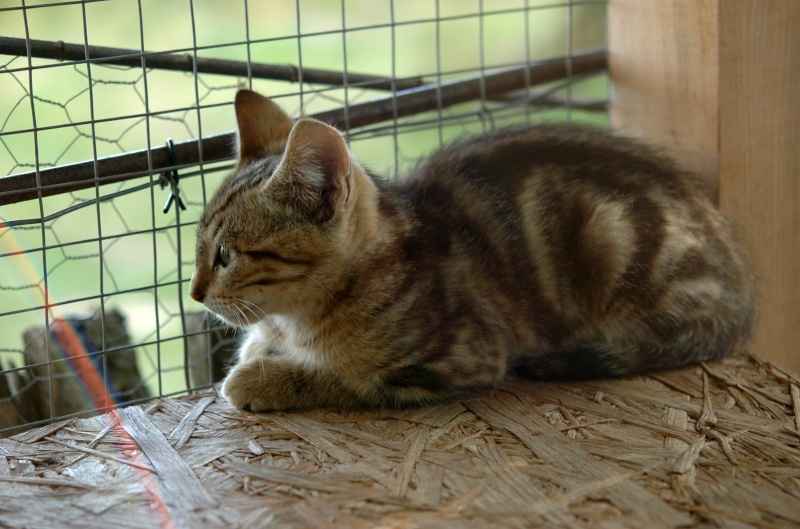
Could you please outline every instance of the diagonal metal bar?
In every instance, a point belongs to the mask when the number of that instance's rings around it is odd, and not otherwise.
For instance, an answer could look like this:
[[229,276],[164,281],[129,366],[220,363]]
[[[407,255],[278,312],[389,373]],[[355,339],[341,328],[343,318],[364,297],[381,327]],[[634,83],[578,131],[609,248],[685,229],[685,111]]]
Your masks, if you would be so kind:
[[[347,107],[349,128],[356,128],[384,121],[450,106],[478,99],[482,96],[494,98],[512,91],[573,76],[581,76],[605,71],[607,67],[607,53],[602,50],[572,55],[569,72],[564,58],[553,59],[493,73],[471,76],[437,85],[433,84],[401,91],[391,95]],[[93,187],[95,183],[95,167],[100,185],[108,184],[148,175],[148,155],[152,162],[152,172],[156,173],[175,168],[170,162],[166,146],[98,159],[96,165],[93,160],[39,171],[42,189],[36,189],[36,172],[24,173],[0,178],[0,203],[14,203],[42,196],[46,196]],[[182,167],[201,163],[198,146],[202,142],[202,163],[210,163],[234,158],[235,133],[231,132],[174,144],[176,158]],[[344,122],[344,108],[313,114],[316,119],[342,127]]]
[[[538,62],[532,64],[445,82],[438,86],[433,84],[398,92],[396,96],[389,96],[376,99],[363,103],[349,106],[347,110],[350,127],[355,128],[394,118],[395,103],[398,118],[478,99],[482,97],[493,99],[512,91],[565,78],[569,76],[580,76],[605,71],[607,67],[607,56],[605,50],[597,50],[574,55],[570,58],[572,67],[568,70],[565,58],[561,58]],[[335,109],[313,115],[319,120],[340,125],[343,121],[344,109]]]
[[[29,45],[31,57],[64,61],[101,63],[135,67],[141,67],[144,60],[144,67],[149,68],[215,74],[242,77],[247,77],[249,72],[252,77],[293,82],[298,82],[301,74],[304,82],[315,84],[345,85],[345,78],[343,72],[311,68],[303,68],[301,72],[299,68],[290,64],[250,63],[249,70],[247,61],[239,61],[205,57],[197,57],[195,70],[195,56],[191,53],[147,52],[131,49],[67,43],[60,41],[49,41],[8,37],[0,37],[0,54],[23,56],[27,56]],[[405,89],[422,85],[426,82],[420,78],[408,78],[392,80],[383,76],[347,72],[346,83],[351,86],[357,86],[379,90],[391,90],[393,85],[398,89]]]

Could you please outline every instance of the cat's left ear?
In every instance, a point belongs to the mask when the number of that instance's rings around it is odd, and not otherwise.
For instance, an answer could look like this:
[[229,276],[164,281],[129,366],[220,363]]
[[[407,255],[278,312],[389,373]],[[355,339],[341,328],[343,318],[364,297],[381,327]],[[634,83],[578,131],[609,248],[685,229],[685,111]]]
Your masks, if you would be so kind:
[[351,179],[351,160],[349,150],[343,137],[335,128],[311,118],[306,118],[298,121],[291,131],[283,158],[270,183],[271,188],[284,190],[284,199],[295,205],[300,206],[320,220],[329,220],[350,195]]
[[235,111],[238,125],[239,157],[240,166],[260,157],[280,153],[285,145],[294,122],[279,106],[269,99],[253,91],[242,89],[237,92],[235,100]]

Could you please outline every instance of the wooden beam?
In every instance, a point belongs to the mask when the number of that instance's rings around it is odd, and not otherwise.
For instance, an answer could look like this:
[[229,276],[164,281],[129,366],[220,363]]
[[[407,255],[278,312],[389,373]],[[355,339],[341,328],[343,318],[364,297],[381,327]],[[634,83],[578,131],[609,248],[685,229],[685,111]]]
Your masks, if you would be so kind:
[[737,222],[754,266],[760,309],[760,323],[751,351],[760,357],[800,371],[800,167],[800,33],[800,3],[796,0],[735,0],[661,0],[652,3],[635,0],[609,0],[609,42],[612,85],[611,123],[615,130],[661,146],[687,168],[705,176],[715,183],[720,203]]
[[626,0],[609,0],[609,58],[612,77],[611,122],[615,131],[658,145],[691,170],[716,181],[718,168],[717,143],[717,124],[719,120],[717,62],[717,0],[660,0],[656,1]]
[[767,3],[756,0],[721,1],[720,8],[720,77],[719,172],[721,206],[734,216],[750,249],[761,300],[760,327],[754,351],[761,356],[800,372],[800,30],[800,3],[796,0],[771,0]]

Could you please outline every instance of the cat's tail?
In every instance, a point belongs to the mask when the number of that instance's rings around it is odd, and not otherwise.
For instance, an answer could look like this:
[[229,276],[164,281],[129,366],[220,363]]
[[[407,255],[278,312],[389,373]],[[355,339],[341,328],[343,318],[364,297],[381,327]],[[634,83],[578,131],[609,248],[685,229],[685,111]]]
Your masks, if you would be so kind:
[[583,345],[565,350],[556,350],[543,352],[538,354],[521,357],[511,364],[511,371],[514,375],[537,380],[578,380],[612,378],[622,376],[628,372],[627,367],[618,354],[613,351],[607,344],[600,343]]
[[542,380],[568,380],[614,378],[652,371],[677,368],[696,363],[721,359],[744,350],[749,342],[755,322],[755,311],[752,304],[744,304],[735,316],[726,320],[721,318],[690,321],[672,321],[651,332],[638,333],[638,339],[624,342],[599,341],[561,350],[548,351],[523,356],[511,363],[511,370],[515,375]]

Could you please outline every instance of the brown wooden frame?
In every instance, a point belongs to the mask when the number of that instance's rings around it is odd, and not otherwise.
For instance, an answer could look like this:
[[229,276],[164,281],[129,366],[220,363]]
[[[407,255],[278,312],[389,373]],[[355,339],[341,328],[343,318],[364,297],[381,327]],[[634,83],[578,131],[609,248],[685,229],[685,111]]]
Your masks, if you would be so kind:
[[637,137],[664,148],[688,168],[712,180],[722,207],[734,217],[753,261],[760,304],[760,324],[751,350],[755,355],[800,371],[800,157],[800,0],[609,0],[609,48],[612,83],[611,120],[613,130]]

